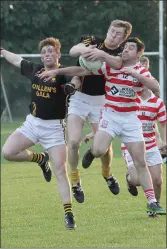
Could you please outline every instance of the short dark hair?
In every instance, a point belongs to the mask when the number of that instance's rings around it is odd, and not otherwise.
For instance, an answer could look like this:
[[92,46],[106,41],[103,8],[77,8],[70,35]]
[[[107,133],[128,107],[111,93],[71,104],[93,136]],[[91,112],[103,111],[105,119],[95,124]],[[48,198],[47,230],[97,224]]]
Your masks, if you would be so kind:
[[145,45],[139,38],[135,37],[131,37],[127,39],[125,43],[126,45],[127,42],[131,42],[136,43],[137,47],[137,52],[139,52],[143,51],[143,53],[145,49]]

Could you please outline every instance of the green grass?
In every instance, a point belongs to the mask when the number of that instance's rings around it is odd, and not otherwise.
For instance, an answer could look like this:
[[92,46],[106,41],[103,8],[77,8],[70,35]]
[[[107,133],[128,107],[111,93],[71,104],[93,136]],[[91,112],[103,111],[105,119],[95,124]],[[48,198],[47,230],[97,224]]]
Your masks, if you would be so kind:
[[[166,217],[163,216],[158,219],[148,219],[145,211],[146,207],[146,203],[144,195],[140,187],[138,197],[133,197],[127,192],[125,180],[125,176],[126,168],[120,152],[120,140],[115,140],[113,146],[114,152],[113,167],[112,171],[119,181],[121,186],[121,191],[119,195],[115,196],[108,190],[107,186],[100,173],[100,161],[96,160],[90,168],[85,170],[80,166],[80,170],[82,178],[82,183],[85,193],[85,203],[80,204],[73,200],[73,205],[77,226],[76,231],[66,231],[64,227],[64,214],[59,196],[57,191],[56,180],[55,176],[53,176],[51,183],[46,183],[39,168],[33,163],[10,163],[2,159],[1,182],[1,196],[2,200],[1,209],[1,247],[6,248],[105,248],[166,248]],[[2,124],[1,136],[1,144],[3,144],[7,137],[16,127],[20,126],[21,122],[11,124]],[[162,206],[165,207],[166,195],[165,189],[166,183],[166,168],[164,165],[163,180]],[[81,157],[86,150],[87,145],[81,145]],[[40,152],[41,146],[37,145],[32,149]],[[83,133],[89,132],[90,128],[87,125]]]

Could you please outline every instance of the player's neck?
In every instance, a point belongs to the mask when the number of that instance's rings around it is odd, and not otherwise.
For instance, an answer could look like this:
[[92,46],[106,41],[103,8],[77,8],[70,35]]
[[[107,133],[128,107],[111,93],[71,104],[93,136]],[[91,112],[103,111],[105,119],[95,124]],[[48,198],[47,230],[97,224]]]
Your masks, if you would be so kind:
[[146,100],[150,98],[152,94],[151,92],[152,91],[148,89],[144,89],[143,91],[142,89],[141,95],[142,96],[140,96],[142,100]]
[[108,43],[106,39],[105,38],[104,43],[106,48],[112,50],[113,50],[119,47],[119,45],[117,46],[113,46]]
[[128,67],[133,66],[137,64],[137,61],[135,60],[131,61],[133,60],[130,61],[126,60],[128,61],[123,61],[123,65],[124,67]]
[[56,69],[60,67],[60,63],[58,61],[57,63],[53,65],[48,67],[46,66],[45,65],[45,70],[48,71]]

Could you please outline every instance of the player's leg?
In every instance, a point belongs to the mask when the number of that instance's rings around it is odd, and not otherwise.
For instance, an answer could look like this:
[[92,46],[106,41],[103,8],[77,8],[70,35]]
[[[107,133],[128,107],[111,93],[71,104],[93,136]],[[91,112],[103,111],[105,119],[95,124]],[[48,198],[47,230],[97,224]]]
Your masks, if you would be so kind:
[[144,140],[142,130],[142,124],[141,122],[136,115],[131,114],[123,123],[121,135],[122,135],[122,140],[124,143],[132,158],[132,159],[137,171],[139,179],[139,182],[142,187],[146,197],[147,201],[147,211],[150,212],[157,213],[161,213],[161,211],[157,204],[156,200],[152,181],[147,164],[146,163],[146,153]]
[[28,115],[26,120],[22,126],[15,131],[9,136],[2,149],[2,154],[6,160],[10,161],[19,162],[25,161],[30,162],[34,162],[38,164],[42,170],[45,178],[45,180],[49,182],[51,179],[51,171],[49,165],[49,158],[47,153],[46,152],[42,153],[34,153],[27,149],[37,143],[37,139],[35,134],[34,132],[33,121],[35,119],[30,116],[32,115]]
[[63,145],[59,145],[49,148],[48,150],[49,156],[52,163],[52,166],[57,179],[58,190],[62,201],[65,213],[65,225],[67,229],[74,229],[76,225],[75,226],[75,222],[72,210],[72,203],[71,196],[70,185],[67,173],[66,156],[67,152],[66,149],[66,145],[62,144]]
[[152,180],[146,163],[145,154],[145,146],[144,141],[134,142],[127,142],[127,144],[124,140],[124,142],[132,158],[138,174],[139,180],[139,182],[142,187],[148,202],[147,207],[147,211],[159,214],[163,213],[157,205],[157,202],[155,196]]
[[27,149],[33,146],[35,143],[32,141],[27,137],[18,131],[14,131],[8,138],[3,146],[2,150],[2,154],[5,159],[9,161],[20,162],[24,161],[28,161],[31,162],[33,158],[33,153]]
[[94,158],[98,158],[104,156],[104,155],[107,151],[110,146],[111,142],[112,142],[113,138],[108,132],[100,130],[98,130],[95,135],[93,143],[92,148],[89,149],[84,155],[82,160],[82,164],[83,168],[88,168],[91,164],[93,162]]
[[44,149],[48,151],[50,160],[51,160],[53,169],[57,179],[58,188],[63,204],[65,212],[65,220],[66,224],[65,224],[67,228],[71,229],[75,227],[75,223],[72,211],[71,196],[69,180],[67,175],[66,168],[67,155],[65,134],[65,125],[63,121],[64,120],[39,120],[38,125],[38,134],[40,134],[39,138],[39,142]]
[[[156,147],[152,149],[154,150],[148,150],[146,154],[147,156],[147,162],[149,167],[148,167],[150,172],[154,188],[155,196],[159,206],[161,207],[160,205],[160,201],[162,189],[162,159],[159,151],[157,147]],[[163,209],[164,213],[162,214],[166,214],[166,211],[164,210]]]
[[132,158],[129,153],[125,146],[123,145],[121,146],[122,154],[123,155],[127,168],[126,178],[127,186],[128,190],[131,195],[136,196],[138,195],[138,191],[136,186],[140,185],[139,184],[139,181],[137,171],[134,165]]
[[70,97],[70,101],[68,111],[67,128],[68,126],[68,161],[70,166],[71,174],[71,181],[73,194],[76,200],[80,203],[84,202],[84,193],[82,188],[81,185],[80,175],[78,167],[79,163],[79,149],[82,139],[82,133],[83,127],[87,117],[90,110],[89,104],[86,101],[88,97],[87,95],[77,91],[75,94]]
[[91,164],[93,161],[95,157],[101,157],[105,155],[109,148],[113,139],[116,135],[119,135],[119,130],[118,132],[117,127],[113,123],[113,119],[108,110],[107,109],[103,109],[101,113],[101,115],[98,130],[95,135],[92,147],[85,153],[82,160],[82,164],[83,168],[88,168]]
[[68,134],[68,160],[70,167],[70,171],[72,188],[73,194],[76,200],[80,203],[84,202],[84,194],[81,184],[80,176],[78,167],[79,163],[79,149],[82,139],[82,132],[84,124],[84,120],[80,117],[79,116],[74,114],[70,114],[68,117],[68,122],[67,120],[68,126],[67,124]]
[[153,166],[149,166],[149,169],[151,176],[154,188],[156,200],[159,202],[160,202],[162,187],[162,165],[160,164],[158,164]]
[[[101,167],[102,175],[104,178],[110,191],[114,194],[117,195],[119,193],[120,189],[119,184],[115,177],[112,175],[111,171],[111,167],[113,155],[112,145],[110,145],[106,153],[100,158],[101,160]],[[94,134],[98,129],[98,123],[91,123]]]

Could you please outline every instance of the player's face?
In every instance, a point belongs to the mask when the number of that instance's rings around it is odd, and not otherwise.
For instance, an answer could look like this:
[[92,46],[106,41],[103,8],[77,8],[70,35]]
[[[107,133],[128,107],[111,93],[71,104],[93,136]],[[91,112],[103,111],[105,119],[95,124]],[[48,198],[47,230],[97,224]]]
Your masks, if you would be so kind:
[[137,51],[137,44],[133,42],[127,42],[124,47],[122,54],[122,60],[125,61],[137,60],[139,57],[140,53],[138,52]]
[[46,46],[44,46],[41,51],[41,59],[44,64],[44,66],[49,67],[54,67],[56,63],[57,64],[58,62],[59,57],[60,59],[60,52],[57,51],[56,48],[50,45]]
[[125,29],[122,27],[117,27],[111,26],[108,30],[106,38],[106,42],[109,43],[107,44],[113,47],[116,47],[120,45],[124,40],[125,34]]

